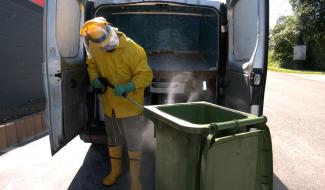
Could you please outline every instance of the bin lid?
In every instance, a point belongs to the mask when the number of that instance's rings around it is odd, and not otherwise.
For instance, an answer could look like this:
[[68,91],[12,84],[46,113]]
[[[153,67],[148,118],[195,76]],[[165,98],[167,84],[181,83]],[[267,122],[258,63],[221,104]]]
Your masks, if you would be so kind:
[[144,106],[144,115],[154,120],[157,120],[165,124],[175,128],[181,131],[189,133],[200,134],[208,133],[212,127],[218,130],[222,130],[227,129],[252,125],[266,122],[266,118],[264,116],[258,117],[254,115],[242,112],[210,103],[202,101],[200,102],[180,103],[160,105]]

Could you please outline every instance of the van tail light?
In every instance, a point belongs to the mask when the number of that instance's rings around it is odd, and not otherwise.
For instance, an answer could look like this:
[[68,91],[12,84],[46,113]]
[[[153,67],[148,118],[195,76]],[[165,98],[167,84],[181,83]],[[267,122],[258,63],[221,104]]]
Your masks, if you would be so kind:
[[41,7],[44,7],[45,4],[44,0],[29,0],[33,3],[36,4]]

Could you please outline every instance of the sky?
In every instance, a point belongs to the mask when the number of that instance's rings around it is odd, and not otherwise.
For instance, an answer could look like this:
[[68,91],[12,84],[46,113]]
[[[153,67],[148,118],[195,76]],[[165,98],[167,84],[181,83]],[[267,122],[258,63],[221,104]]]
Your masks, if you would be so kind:
[[[275,24],[277,19],[281,16],[285,15],[289,15],[293,13],[292,12],[291,6],[288,0],[269,0],[269,15],[270,23],[269,21],[270,28],[273,28]],[[220,0],[221,2],[225,2],[227,0]]]
[[270,28],[273,28],[276,22],[277,18],[284,15],[288,15],[292,14],[292,11],[291,6],[288,0],[269,0],[270,9],[269,10],[269,22]]

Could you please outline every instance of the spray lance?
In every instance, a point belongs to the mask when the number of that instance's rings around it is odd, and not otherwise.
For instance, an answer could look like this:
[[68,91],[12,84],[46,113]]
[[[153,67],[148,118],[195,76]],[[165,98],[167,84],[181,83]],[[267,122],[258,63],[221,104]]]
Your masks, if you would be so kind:
[[[125,98],[132,104],[141,110],[144,110],[144,106],[141,105],[133,99],[127,96],[127,93],[123,93],[122,96]],[[115,88],[115,86],[109,82],[106,78],[102,77],[99,78],[99,79],[101,83],[105,86],[105,90],[104,92],[106,91],[107,87],[107,86],[113,89]],[[156,127],[154,130],[154,137],[156,137]]]

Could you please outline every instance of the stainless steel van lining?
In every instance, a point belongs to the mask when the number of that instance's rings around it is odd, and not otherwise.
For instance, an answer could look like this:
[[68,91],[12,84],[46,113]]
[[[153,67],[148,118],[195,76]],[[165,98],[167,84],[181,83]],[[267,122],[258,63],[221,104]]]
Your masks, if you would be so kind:
[[219,21],[219,15],[216,9],[208,7],[179,5],[175,4],[139,4],[127,5],[113,5],[101,6],[95,11],[95,16],[104,16],[112,25],[117,27],[128,36],[139,44],[147,51],[149,64],[154,71],[189,71],[193,72],[200,71],[211,71],[211,68],[217,68],[218,59]]

